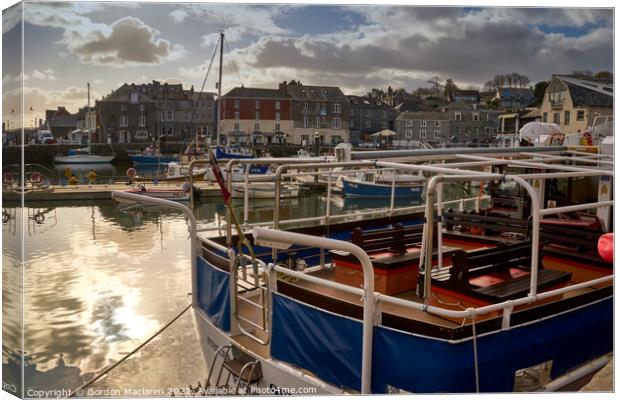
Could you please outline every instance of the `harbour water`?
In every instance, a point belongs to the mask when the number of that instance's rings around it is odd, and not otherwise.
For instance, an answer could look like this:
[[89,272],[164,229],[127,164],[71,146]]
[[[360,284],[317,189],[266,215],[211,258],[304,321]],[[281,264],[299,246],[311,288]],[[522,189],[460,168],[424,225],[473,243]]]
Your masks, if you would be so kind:
[[[62,389],[72,390],[140,344],[187,305],[187,294],[190,290],[188,230],[185,219],[179,212],[158,208],[124,205],[111,201],[82,203],[30,203],[23,211],[15,205],[3,205],[3,301],[3,370],[6,382],[18,375],[21,334],[19,282],[21,277],[19,244],[22,234],[24,238],[23,348],[25,353],[25,387],[40,390]],[[327,201],[324,193],[304,192],[297,198],[281,200],[281,219],[288,219],[324,215]],[[194,211],[201,227],[215,226],[222,222],[225,209],[220,199],[210,199],[196,204]],[[352,200],[334,196],[331,201],[331,211],[333,215],[389,206],[389,200]],[[273,220],[273,200],[252,200],[248,217],[250,222]],[[241,216],[242,201],[234,201]],[[167,360],[168,365],[176,365],[175,360]]]

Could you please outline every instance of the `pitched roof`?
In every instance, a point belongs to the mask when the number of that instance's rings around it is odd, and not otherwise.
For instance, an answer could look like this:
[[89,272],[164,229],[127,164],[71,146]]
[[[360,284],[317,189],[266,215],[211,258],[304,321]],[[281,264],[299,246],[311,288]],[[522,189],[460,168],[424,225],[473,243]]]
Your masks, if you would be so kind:
[[321,86],[293,85],[286,85],[286,92],[295,100],[325,101],[336,101],[347,102],[348,98],[342,92],[339,87]]
[[534,96],[533,92],[531,89],[527,88],[520,88],[504,87],[499,89],[499,93],[501,98],[510,97],[524,97],[533,98]]
[[346,96],[352,104],[357,105],[368,106],[372,106],[379,109],[394,109],[390,105],[379,99],[364,96],[346,95]]
[[457,109],[455,110],[464,109],[473,109],[473,107],[469,104],[468,103],[461,100],[458,100],[445,106],[446,109]]
[[480,96],[480,92],[477,90],[465,89],[463,90],[459,89],[455,91],[454,95],[457,96]]
[[235,87],[223,96],[221,97],[226,98],[234,97],[239,98],[258,98],[281,99],[290,99],[290,96],[286,93],[280,90],[276,89],[253,88],[245,87]]
[[613,95],[607,95],[564,81],[564,82],[568,88],[572,100],[573,106],[590,106],[613,107]]

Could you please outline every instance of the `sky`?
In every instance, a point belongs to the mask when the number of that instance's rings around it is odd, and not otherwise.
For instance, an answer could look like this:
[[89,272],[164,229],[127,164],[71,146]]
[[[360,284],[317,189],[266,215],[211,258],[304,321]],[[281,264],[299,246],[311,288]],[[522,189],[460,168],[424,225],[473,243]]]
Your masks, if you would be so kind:
[[[22,72],[19,53],[22,36],[21,9],[17,6],[3,10],[3,107],[3,121],[11,120],[14,125],[20,117],[20,91],[23,80],[25,126],[31,126],[36,118],[44,118],[44,109],[65,106],[73,113],[86,104],[86,84],[91,83],[93,97],[98,99],[125,83],[143,83],[155,80],[179,83],[200,89],[217,41],[220,27],[225,33],[223,93],[239,85],[273,88],[281,81],[295,79],[305,84],[339,86],[345,94],[362,95],[374,88],[404,88],[410,91],[427,84],[430,78],[452,79],[460,87],[481,86],[496,74],[515,72],[529,76],[532,83],[550,79],[551,75],[581,70],[600,71],[613,69],[613,10],[608,8],[499,8],[386,6],[366,5],[279,5],[186,3],[180,4],[123,2],[107,3],[85,2],[46,3],[28,2],[23,7],[24,68]],[[216,92],[217,56],[204,90]]]

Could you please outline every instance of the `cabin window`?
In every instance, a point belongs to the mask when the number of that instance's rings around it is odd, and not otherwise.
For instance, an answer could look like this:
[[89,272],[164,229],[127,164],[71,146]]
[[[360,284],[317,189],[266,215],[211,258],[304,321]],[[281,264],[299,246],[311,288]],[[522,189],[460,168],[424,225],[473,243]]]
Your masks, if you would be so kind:
[[564,125],[569,125],[570,123],[570,111],[565,111],[564,114]]
[[577,113],[577,121],[583,121],[585,117],[585,111],[583,110],[578,110]]

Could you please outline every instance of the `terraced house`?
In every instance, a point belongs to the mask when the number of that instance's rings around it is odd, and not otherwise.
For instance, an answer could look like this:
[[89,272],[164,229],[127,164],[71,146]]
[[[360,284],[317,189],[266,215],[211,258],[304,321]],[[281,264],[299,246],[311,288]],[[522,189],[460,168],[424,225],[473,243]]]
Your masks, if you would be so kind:
[[370,135],[385,129],[393,130],[396,117],[398,113],[393,107],[381,100],[376,98],[347,95],[350,102],[350,121],[349,125],[350,135],[350,140],[353,145],[357,145],[361,141],[369,142],[372,141]]
[[449,122],[450,130],[449,145],[454,146],[460,145],[467,146],[485,145],[493,143],[496,135],[499,129],[499,121],[498,117],[503,111],[488,108],[484,106],[457,101],[448,105],[443,108],[449,115]]
[[613,115],[613,82],[608,80],[588,79],[567,75],[554,75],[546,90],[544,98],[540,108],[543,122],[552,122],[558,124],[564,134],[574,133],[585,130],[590,127],[597,116]]
[[393,141],[393,145],[400,147],[416,147],[416,144],[420,142],[429,144],[435,147],[439,147],[448,142],[450,137],[449,113],[445,111],[420,111],[418,112],[404,112],[399,114],[395,122],[395,130],[398,135]]
[[289,142],[302,145],[314,142],[314,136],[318,137],[321,144],[334,144],[350,141],[349,125],[350,117],[350,104],[349,100],[338,87],[303,85],[299,82],[292,81],[279,83],[279,91],[289,95],[292,100],[292,110],[293,130],[292,134],[289,138]]
[[283,91],[275,89],[236,87],[224,95],[219,102],[221,111],[220,116],[221,135],[225,137],[228,144],[236,143],[262,143],[266,144],[290,142],[293,136],[293,124],[291,112],[291,97]]

